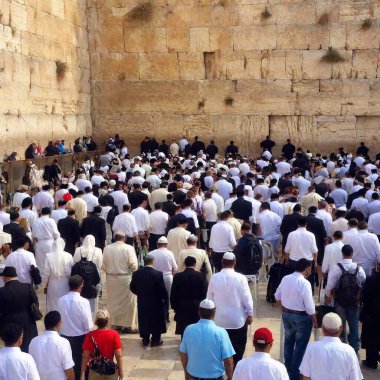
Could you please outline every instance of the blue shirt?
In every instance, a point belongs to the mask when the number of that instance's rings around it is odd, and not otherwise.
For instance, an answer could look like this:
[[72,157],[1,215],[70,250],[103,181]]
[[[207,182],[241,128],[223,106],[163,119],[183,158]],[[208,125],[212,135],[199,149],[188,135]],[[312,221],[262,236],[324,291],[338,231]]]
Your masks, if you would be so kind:
[[179,351],[188,355],[187,371],[192,377],[209,378],[217,378],[224,374],[224,360],[234,355],[235,353],[226,330],[215,325],[215,322],[211,320],[201,319],[198,323],[188,326],[184,333],[183,339],[180,345]]

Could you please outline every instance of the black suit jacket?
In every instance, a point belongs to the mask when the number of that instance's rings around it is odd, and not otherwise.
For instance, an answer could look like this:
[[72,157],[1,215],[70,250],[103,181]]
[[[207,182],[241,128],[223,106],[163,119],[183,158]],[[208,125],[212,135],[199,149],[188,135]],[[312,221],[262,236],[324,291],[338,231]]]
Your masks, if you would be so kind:
[[28,239],[29,243],[29,251],[33,253],[34,253],[34,250],[32,242],[28,236],[27,236],[25,231],[18,223],[12,222],[3,227],[3,232],[5,232],[11,235],[12,239],[12,245],[11,243],[12,250],[16,250],[17,248],[14,244],[17,239],[21,237],[25,237]]
[[170,217],[174,216],[176,211],[176,206],[173,201],[167,201],[162,203],[162,211],[166,212],[169,216]]
[[81,235],[83,238],[88,235],[94,235],[96,243],[96,247],[97,247],[103,250],[104,248],[106,237],[106,231],[105,220],[98,215],[94,214],[84,219],[82,223],[81,230]]
[[144,200],[148,200],[148,198],[147,194],[146,194],[141,191],[133,191],[128,194],[128,199],[130,203],[131,207],[131,209],[134,209],[138,207]]
[[4,287],[0,288],[0,326],[1,332],[4,327],[10,323],[15,323],[20,325],[23,329],[23,342],[21,348],[23,352],[28,352],[29,343],[34,337],[38,335],[36,323],[33,319],[30,312],[32,303],[36,303],[38,306],[38,299],[33,287],[29,284],[21,283],[17,280],[13,280],[6,283]]
[[313,233],[316,239],[316,242],[318,250],[318,260],[323,259],[324,252],[325,246],[325,239],[327,238],[327,234],[322,220],[317,218],[312,214],[310,214],[306,217],[307,221],[307,230]]
[[65,247],[65,251],[70,253],[73,255],[75,252],[75,248],[76,244],[80,242],[80,229],[79,222],[71,217],[67,217],[59,220],[57,226],[62,238],[64,239],[66,243]]
[[[170,230],[176,228],[178,225],[178,220],[182,214],[175,214],[175,215],[169,218],[165,234],[167,235]],[[192,233],[192,234],[197,235],[197,232],[194,221],[192,218],[187,218],[187,220],[188,224],[186,229]]]
[[298,226],[298,221],[302,216],[301,214],[297,212],[293,212],[292,214],[286,215],[284,217],[280,227],[280,231],[282,235],[282,246],[284,251],[286,245],[287,239],[289,234],[294,231],[297,230]]
[[183,272],[179,272],[174,275],[170,298],[171,307],[175,312],[174,320],[176,321],[176,334],[182,334],[188,325],[199,321],[198,309],[201,301],[206,298],[207,290],[208,285],[204,275],[192,268],[186,268]]
[[130,290],[137,295],[138,317],[139,328],[140,334],[160,334],[166,332],[166,318],[165,301],[169,298],[166,290],[162,272],[156,270],[151,267],[145,267],[133,273],[130,285]]
[[242,197],[238,197],[232,204],[231,206],[231,210],[236,218],[239,219],[249,222],[249,217],[252,216],[252,203],[246,200]]

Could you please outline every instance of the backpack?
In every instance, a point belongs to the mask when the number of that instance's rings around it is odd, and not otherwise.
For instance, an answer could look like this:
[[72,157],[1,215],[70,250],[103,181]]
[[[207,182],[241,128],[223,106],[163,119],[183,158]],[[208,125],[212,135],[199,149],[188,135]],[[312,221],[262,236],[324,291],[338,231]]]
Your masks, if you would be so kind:
[[81,292],[81,296],[88,299],[96,298],[98,293],[96,285],[100,282],[100,277],[96,265],[91,261],[89,261],[81,256],[81,260],[75,264],[72,268],[71,275],[79,275],[83,278],[84,282],[83,287]]
[[251,274],[257,272],[261,268],[263,261],[263,248],[258,238],[254,236],[250,236],[247,240],[248,240],[248,246],[249,252],[247,260],[247,266],[246,270],[247,274]]
[[361,292],[361,288],[360,283],[358,277],[359,266],[358,265],[354,272],[346,271],[343,266],[340,262],[338,265],[342,272],[337,285],[334,292],[334,297],[336,301],[339,305],[343,307],[358,306],[360,301]]

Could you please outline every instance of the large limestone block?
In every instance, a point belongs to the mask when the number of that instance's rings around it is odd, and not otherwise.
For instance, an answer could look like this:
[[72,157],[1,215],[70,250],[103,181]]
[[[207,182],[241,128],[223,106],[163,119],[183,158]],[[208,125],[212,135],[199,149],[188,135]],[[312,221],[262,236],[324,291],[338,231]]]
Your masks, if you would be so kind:
[[306,25],[315,23],[316,18],[315,11],[315,4],[312,2],[296,2],[292,3],[283,3],[278,4],[268,7],[268,10],[273,14],[277,24],[289,24],[291,25],[308,24]]
[[342,92],[341,96],[342,104],[342,115],[358,115],[367,114],[369,107],[371,92],[370,81],[366,80],[342,80]]
[[344,60],[343,62],[336,63],[332,64],[332,78],[337,79],[351,78],[353,76],[352,69],[352,57],[353,51],[349,50],[341,50],[339,51]]
[[259,51],[246,51],[248,52],[244,52],[244,63],[245,71],[247,74],[249,79],[262,79],[262,74],[261,70],[262,62],[262,53]]
[[319,93],[320,87],[319,81],[317,80],[293,80],[292,83],[292,92],[298,93],[305,94]]
[[53,15],[62,19],[66,18],[65,17],[65,2],[61,0],[52,0],[52,15]]
[[207,80],[199,82],[199,100],[204,99],[205,101],[204,112],[208,114],[224,114],[228,108],[225,104],[224,101],[226,97],[230,97],[235,98],[235,84],[233,81],[221,80]]
[[239,25],[239,11],[238,7],[234,6],[214,6],[216,7],[211,7],[210,22],[212,26],[224,26]]
[[321,62],[321,59],[326,52],[327,51],[313,50],[308,51],[303,51],[302,54],[303,55],[302,62],[302,74],[303,79],[327,79],[331,78],[332,74],[332,65],[329,63]]
[[205,78],[205,74],[204,57],[202,53],[178,53],[179,67],[179,75],[181,80],[199,80]]
[[309,28],[309,39],[310,37],[309,44],[309,49],[327,49],[329,46],[329,31],[327,27],[326,26],[314,25],[310,25]]
[[166,114],[193,114],[198,112],[198,106],[199,96],[197,83],[188,81],[150,81],[126,82],[96,82],[93,93],[93,101],[95,109],[102,113],[133,114],[149,114],[159,112]]
[[190,40],[189,33],[189,26],[187,20],[184,18],[182,13],[172,12],[168,14],[167,27],[167,47],[169,52],[174,51],[178,52],[179,51],[183,52],[188,51],[189,47]]
[[225,27],[214,27],[209,29],[209,46],[211,51],[228,50],[233,50],[233,32],[231,28]]
[[333,93],[323,93],[315,94],[317,93],[303,94],[299,93],[297,99],[297,104],[298,114],[307,116],[324,115],[340,115],[342,102],[341,98],[337,96]]
[[130,54],[110,53],[112,54],[101,53],[93,63],[93,80],[137,80],[139,77],[139,73],[138,54]]
[[172,139],[178,140],[179,136],[183,135],[184,131],[184,121],[182,115],[163,115],[156,114],[154,117],[154,134],[157,140],[160,139],[160,140],[165,139],[167,144],[171,143]]
[[238,26],[233,28],[233,34],[234,48],[237,50],[243,50],[247,51],[256,50],[272,49],[276,48],[276,41],[277,37],[275,25],[260,25],[255,26]]
[[190,51],[195,52],[207,52],[211,51],[210,46],[210,39],[209,28],[205,27],[197,27],[193,28],[190,28]]
[[[239,25],[257,25],[255,24],[261,25],[263,21],[261,15],[262,12],[265,8],[263,4],[263,6],[259,6],[250,4],[244,4],[239,6]],[[275,17],[271,17],[264,22],[269,23],[275,23],[276,19]],[[271,8],[270,10],[271,14],[273,11]]]
[[167,35],[166,28],[127,28],[124,30],[125,44],[125,51],[128,52],[167,52]]
[[345,22],[344,24],[340,23],[329,24],[329,46],[331,46],[335,48],[336,49],[342,49],[346,47],[347,37],[346,26]]
[[379,47],[380,36],[378,23],[372,21],[372,27],[366,30],[362,29],[362,23],[353,23],[347,24],[347,48],[352,49],[378,49]]
[[277,48],[282,50],[301,49],[308,49],[310,44],[310,29],[309,25],[279,25],[277,29]]
[[145,54],[139,53],[139,64],[140,78],[143,80],[179,80],[179,74],[178,55],[175,53],[155,53]]
[[373,8],[371,6],[371,2],[365,1],[347,1],[343,2],[339,2],[337,5],[338,9],[339,21],[344,22],[363,20],[373,17],[373,11],[372,13]]
[[123,28],[117,28],[115,29],[106,29],[97,34],[96,49],[99,52],[120,53],[124,52],[124,33]]
[[379,55],[379,51],[374,49],[370,50],[355,50],[353,54],[352,77],[355,78],[375,78],[377,74],[378,61]]
[[356,118],[356,135],[357,141],[365,141],[367,146],[371,147],[370,153],[371,157],[374,153],[377,153],[380,139],[379,133],[380,117],[378,116],[361,116]]
[[220,69],[223,74],[219,78],[225,77],[225,78],[233,80],[249,78],[248,71],[245,70],[246,61],[245,59],[244,52],[240,51],[236,52],[236,51],[231,52],[227,51],[221,53],[220,58]]
[[369,86],[370,95],[369,104],[368,115],[372,115],[376,116],[380,115],[380,80],[378,79],[374,79],[370,81],[370,88]]
[[290,78],[286,70],[286,52],[284,51],[278,50],[274,50],[270,52],[269,59],[269,67],[267,79],[286,79]]
[[198,115],[185,115],[183,122],[183,128],[184,134],[192,140],[195,136],[199,136],[203,141],[206,144],[214,138],[214,132],[211,125],[210,115],[202,114]]
[[286,52],[286,65],[285,63],[286,72],[288,76],[288,78],[295,79],[302,79],[302,52],[294,50],[289,50],[287,51]]

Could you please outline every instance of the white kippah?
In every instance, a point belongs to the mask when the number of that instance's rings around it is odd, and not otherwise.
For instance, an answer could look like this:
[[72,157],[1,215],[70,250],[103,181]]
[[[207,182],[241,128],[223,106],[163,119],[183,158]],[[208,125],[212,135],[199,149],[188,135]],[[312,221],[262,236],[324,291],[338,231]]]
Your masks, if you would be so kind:
[[234,256],[233,252],[225,252],[223,256],[223,259],[233,261],[231,260],[235,260],[235,254]]
[[168,239],[164,236],[163,236],[159,238],[157,242],[159,244],[166,244],[168,243]]
[[12,238],[10,234],[4,232],[0,232],[0,247],[5,244],[10,244],[12,240]]
[[323,317],[322,324],[325,328],[330,330],[337,331],[342,325],[342,321],[340,317],[336,313],[330,312]]
[[213,301],[208,299],[204,299],[206,300],[201,301],[200,306],[200,308],[207,309],[214,309],[215,307],[215,305]]

